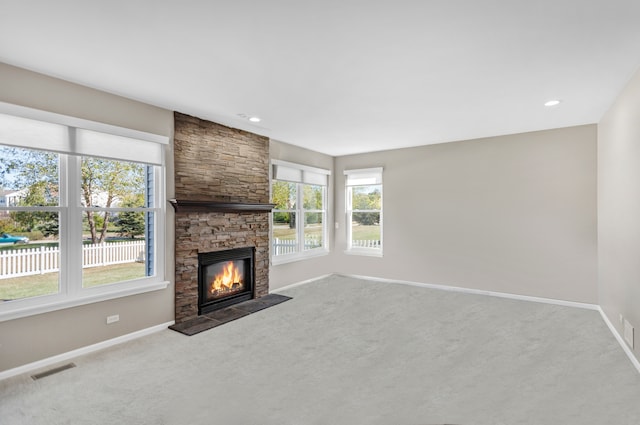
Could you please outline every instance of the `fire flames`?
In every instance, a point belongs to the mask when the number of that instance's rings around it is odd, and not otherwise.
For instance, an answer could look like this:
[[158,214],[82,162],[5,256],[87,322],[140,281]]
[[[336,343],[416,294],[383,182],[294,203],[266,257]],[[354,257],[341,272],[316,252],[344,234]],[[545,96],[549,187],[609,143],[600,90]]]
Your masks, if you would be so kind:
[[210,293],[215,296],[221,294],[227,293],[241,289],[243,280],[242,273],[235,265],[233,261],[230,261],[224,265],[222,272],[216,275],[211,282],[210,287]]

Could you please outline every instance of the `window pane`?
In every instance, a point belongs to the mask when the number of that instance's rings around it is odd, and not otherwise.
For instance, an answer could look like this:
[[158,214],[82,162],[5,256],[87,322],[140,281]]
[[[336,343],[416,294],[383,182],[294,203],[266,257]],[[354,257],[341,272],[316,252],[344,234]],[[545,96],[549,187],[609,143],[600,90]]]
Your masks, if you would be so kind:
[[378,212],[360,212],[356,213],[353,213],[352,230],[352,247],[377,248],[381,248],[380,239],[381,241],[380,222],[379,224],[380,216]]
[[304,240],[304,250],[309,250],[323,247],[323,214],[315,212],[313,213],[305,213]]
[[50,211],[26,212],[0,210],[0,302],[24,298],[55,294],[59,292],[59,272],[60,258],[58,233],[59,225],[58,213]]
[[[303,257],[304,252],[324,247],[324,236],[326,231],[324,222],[326,190],[326,186],[315,184],[296,183],[272,180],[272,202],[276,205],[272,214],[272,256],[293,255],[289,258]],[[296,220],[303,220],[298,224]]]
[[323,210],[324,186],[310,185],[303,185],[303,208],[309,210]]
[[276,205],[274,209],[279,210],[287,210],[296,208],[296,202],[297,194],[296,189],[297,185],[294,183],[279,181],[273,181],[272,188],[272,202]]
[[353,199],[352,202],[352,208],[355,210],[366,210],[370,209],[381,210],[381,201],[382,185],[371,185],[369,186],[359,186],[353,187],[352,192]]
[[4,188],[0,197],[0,206],[57,206],[59,202],[59,191],[58,154],[22,148],[0,146],[0,187]]
[[[82,264],[83,288],[91,287],[136,279],[155,274],[152,260],[154,212],[145,209],[149,206],[153,206],[150,197],[153,185],[153,167],[144,164],[122,161],[88,157],[83,157],[81,168],[81,186],[82,206],[102,209],[84,209],[82,227],[83,231]],[[143,210],[111,210],[110,208],[146,208]]]
[[296,214],[293,212],[281,213],[283,212],[275,212],[272,214],[273,220],[272,224],[273,234],[273,255],[276,256],[294,253],[298,251],[298,243],[296,227]]
[[109,160],[97,158],[83,157],[82,162],[81,174],[82,206],[88,206],[108,208],[112,207],[145,207],[147,165],[123,161]]
[[[145,235],[146,217],[153,217],[154,213],[149,212],[129,211],[114,213],[106,211],[85,211],[83,222],[82,270],[84,288],[142,278],[153,273],[153,267],[149,267],[150,258],[147,254],[147,239]],[[104,238],[98,240],[94,243],[90,234],[89,217],[90,215],[99,228],[104,228],[104,220],[109,220]],[[147,270],[151,270],[150,274]]]

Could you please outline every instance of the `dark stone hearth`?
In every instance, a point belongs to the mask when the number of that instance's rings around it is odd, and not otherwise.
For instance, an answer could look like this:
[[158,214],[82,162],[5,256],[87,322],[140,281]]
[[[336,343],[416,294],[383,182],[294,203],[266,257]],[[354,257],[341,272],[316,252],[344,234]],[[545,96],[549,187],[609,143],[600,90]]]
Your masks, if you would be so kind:
[[220,309],[210,313],[205,314],[205,316],[213,320],[218,321],[224,323],[240,318],[251,313],[238,308],[237,307],[238,304],[234,305],[236,306]]
[[194,335],[259,311],[276,305],[292,299],[291,297],[275,294],[269,294],[261,298],[250,300],[203,315],[182,322],[171,326],[169,328],[188,336]]
[[205,316],[198,316],[198,317],[171,326],[168,328],[188,336],[191,336],[196,334],[210,329],[220,325],[224,323],[211,319]]

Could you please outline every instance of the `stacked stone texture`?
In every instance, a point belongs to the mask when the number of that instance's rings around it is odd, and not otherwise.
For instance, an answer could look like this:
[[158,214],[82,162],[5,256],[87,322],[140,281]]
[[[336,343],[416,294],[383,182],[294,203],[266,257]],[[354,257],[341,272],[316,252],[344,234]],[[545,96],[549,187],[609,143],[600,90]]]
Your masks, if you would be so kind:
[[175,160],[175,184],[176,198],[180,199],[256,203],[269,203],[269,175],[268,138],[240,130],[234,129],[183,114],[175,113]]
[[[175,190],[177,200],[217,201],[247,203],[269,203],[268,139],[264,137],[175,112],[174,156],[175,166]],[[269,212],[176,212],[176,244],[175,253],[176,261],[175,308],[176,324],[197,317],[198,287],[198,253],[210,252],[251,246],[255,246],[255,296],[260,297],[268,294],[269,250]]]

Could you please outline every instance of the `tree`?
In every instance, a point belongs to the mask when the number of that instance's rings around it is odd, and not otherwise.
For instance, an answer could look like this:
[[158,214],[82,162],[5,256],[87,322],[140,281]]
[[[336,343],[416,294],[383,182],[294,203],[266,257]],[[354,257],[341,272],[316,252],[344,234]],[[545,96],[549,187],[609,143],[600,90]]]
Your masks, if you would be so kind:
[[14,220],[8,217],[6,218],[0,218],[0,233],[12,233],[16,231],[15,222]]
[[[124,201],[126,197],[132,194],[144,194],[145,188],[145,169],[143,165],[120,161],[109,160],[97,158],[83,158],[81,170],[81,189],[85,207],[97,207],[112,208],[117,201]],[[92,242],[94,244],[103,242],[111,219],[111,213],[107,211],[98,212],[94,210],[86,209],[85,212]]]
[[[323,210],[323,196],[324,190],[322,186],[314,185],[303,185],[303,206],[305,210]],[[321,222],[322,218],[322,213],[316,212],[312,212],[308,213],[305,213],[305,224],[313,224]]]
[[[47,236],[52,234],[57,235],[57,213],[51,212],[15,211],[11,213],[12,219],[25,230],[29,232],[36,230],[42,230],[43,226],[47,228]],[[23,198],[20,199],[18,206],[56,206],[57,202],[51,199],[47,192],[50,190],[48,182],[44,181],[37,181],[28,187]],[[55,226],[52,222],[56,222]]]
[[[353,192],[352,205],[354,210],[379,210],[381,207],[381,191],[377,187],[372,190],[370,186],[364,187],[354,187]],[[362,225],[377,225],[380,221],[380,213],[376,211],[370,212],[354,212],[352,216],[353,220]]]
[[57,214],[53,213],[44,213],[49,215],[47,220],[44,220],[40,225],[38,229],[41,231],[44,237],[54,236],[57,237],[59,233],[59,223],[58,219]]
[[132,240],[136,236],[144,234],[145,230],[145,224],[144,213],[140,212],[127,211],[119,214],[116,220],[116,224],[118,227],[121,235],[130,237]]
[[[296,185],[297,184],[283,181],[274,181],[272,187],[272,201],[275,205],[275,210],[286,210],[295,208],[296,198]],[[295,228],[295,216],[288,212],[274,212],[274,222],[288,223],[290,228]]]
[[42,182],[48,195],[52,197],[57,197],[58,191],[58,155],[54,153],[21,148],[3,147],[0,150],[0,186],[7,188],[27,188],[38,182]]
[[[26,149],[3,147],[0,151],[0,185],[8,187],[21,188],[23,193],[17,206],[58,206],[58,155],[53,153]],[[35,230],[43,231],[44,236],[57,235],[59,231],[58,220],[58,213],[49,211],[17,211],[11,213],[11,217],[15,223],[21,230],[31,232]]]
[[[83,205],[92,243],[100,243],[105,239],[107,230],[112,218],[112,212],[93,208],[113,208],[132,194],[142,194],[142,204],[137,207],[144,206],[146,166],[141,164],[96,158],[82,158],[80,182]],[[58,166],[59,154],[22,148],[0,147],[0,186],[26,190],[20,206],[58,206],[59,179]],[[29,212],[17,211],[16,221],[29,230],[38,228],[46,234],[57,234],[57,212]],[[71,156],[67,158],[72,161],[77,159]]]
[[[123,236],[127,236],[133,239],[136,236],[144,234],[145,230],[145,218],[143,212],[129,211],[118,213],[115,223],[118,228],[121,235]],[[139,205],[144,202],[144,197],[141,193],[131,198],[137,198],[138,199],[128,200],[123,203],[122,207],[134,207]]]

